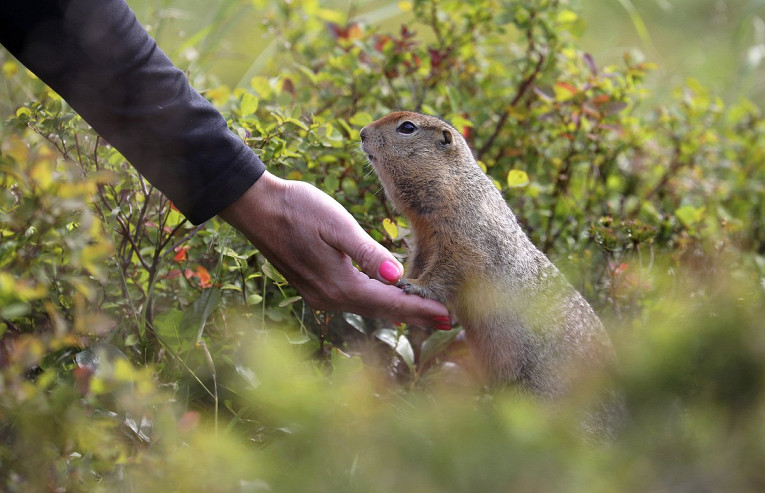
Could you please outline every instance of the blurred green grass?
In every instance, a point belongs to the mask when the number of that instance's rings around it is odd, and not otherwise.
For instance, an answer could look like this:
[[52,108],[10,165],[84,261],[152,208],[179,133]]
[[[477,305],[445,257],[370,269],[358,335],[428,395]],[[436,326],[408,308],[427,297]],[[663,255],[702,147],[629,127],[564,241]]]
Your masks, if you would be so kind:
[[648,82],[660,101],[689,77],[696,78],[725,101],[733,102],[744,96],[761,106],[765,92],[765,0],[621,0],[617,1],[581,0],[582,14],[588,25],[581,41],[582,48],[591,52],[601,63],[619,61],[626,51],[639,50],[647,60],[658,63],[659,69]]
[[[658,69],[649,80],[648,86],[653,92],[652,102],[661,104],[689,77],[697,79],[726,102],[734,102],[745,96],[761,106],[765,92],[765,0],[572,0],[571,7],[581,12],[586,25],[580,41],[582,48],[591,53],[600,65],[619,63],[626,52],[658,64]],[[240,86],[263,70],[264,58],[278,56],[278,47],[273,44],[273,38],[263,26],[263,11],[259,6],[269,2],[230,0],[201,1],[155,0],[133,0],[130,4],[161,46],[179,66],[189,68],[192,76],[203,73],[210,80],[233,87]],[[377,2],[363,1],[325,1],[318,4],[347,11],[349,19],[362,21],[376,27],[395,30],[402,23],[411,23],[411,15],[400,10],[396,1]]]

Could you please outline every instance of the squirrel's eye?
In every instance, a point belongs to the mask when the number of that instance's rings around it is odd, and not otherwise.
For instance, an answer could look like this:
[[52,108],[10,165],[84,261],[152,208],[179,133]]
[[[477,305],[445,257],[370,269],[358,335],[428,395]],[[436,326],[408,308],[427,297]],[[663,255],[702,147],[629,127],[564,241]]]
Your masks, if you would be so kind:
[[417,128],[413,123],[409,121],[405,121],[398,126],[396,130],[400,133],[403,134],[408,135],[414,133]]

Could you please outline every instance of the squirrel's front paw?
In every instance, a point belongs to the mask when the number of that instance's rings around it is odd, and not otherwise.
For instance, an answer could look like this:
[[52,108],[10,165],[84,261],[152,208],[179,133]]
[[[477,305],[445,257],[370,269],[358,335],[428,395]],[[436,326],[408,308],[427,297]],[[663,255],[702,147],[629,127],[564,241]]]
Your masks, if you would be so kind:
[[412,294],[420,296],[424,298],[435,299],[434,294],[431,290],[420,285],[403,278],[401,278],[395,285],[400,288],[407,294]]

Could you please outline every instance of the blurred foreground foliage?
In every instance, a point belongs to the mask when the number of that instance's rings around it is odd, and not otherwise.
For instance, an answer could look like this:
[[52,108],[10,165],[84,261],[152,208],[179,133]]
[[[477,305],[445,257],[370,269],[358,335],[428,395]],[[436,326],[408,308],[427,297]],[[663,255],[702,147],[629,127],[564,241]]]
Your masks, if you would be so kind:
[[58,97],[4,54],[2,68],[13,109],[0,136],[0,489],[7,491],[266,491],[499,491],[760,490],[765,488],[765,334],[764,125],[760,108],[746,100],[728,108],[695,80],[678,89],[673,104],[660,108],[643,107],[643,79],[652,66],[625,57],[623,65],[602,67],[575,44],[584,24],[567,2],[417,1],[398,5],[412,12],[412,20],[395,32],[381,32],[350,13],[307,2],[257,2],[279,54],[272,67],[245,87],[216,86],[199,73],[193,83],[224,112],[232,128],[279,176],[311,182],[342,202],[374,237],[395,252],[404,252],[408,225],[390,209],[358,146],[360,127],[391,110],[403,108],[441,115],[462,132],[536,244],[551,256],[606,320],[621,358],[611,374],[625,394],[631,416],[618,437],[609,445],[593,445],[579,436],[579,411],[602,386],[600,374],[567,401],[549,406],[506,391],[487,391],[475,382],[462,335],[395,326],[350,315],[313,312],[256,249],[215,219],[194,228]]

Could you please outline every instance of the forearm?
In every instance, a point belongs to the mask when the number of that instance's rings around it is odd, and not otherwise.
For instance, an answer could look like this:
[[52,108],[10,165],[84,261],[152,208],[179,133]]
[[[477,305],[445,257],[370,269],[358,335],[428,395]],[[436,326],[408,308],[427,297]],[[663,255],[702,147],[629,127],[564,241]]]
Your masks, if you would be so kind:
[[223,117],[202,97],[190,87],[183,72],[177,69],[146,32],[123,0],[35,0],[24,2],[3,2],[0,6],[0,42],[31,70],[63,97],[95,130],[114,146],[153,184],[163,191],[193,223],[202,222],[234,202],[259,178],[265,168],[255,155],[229,130]]

